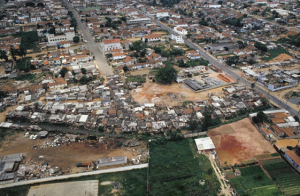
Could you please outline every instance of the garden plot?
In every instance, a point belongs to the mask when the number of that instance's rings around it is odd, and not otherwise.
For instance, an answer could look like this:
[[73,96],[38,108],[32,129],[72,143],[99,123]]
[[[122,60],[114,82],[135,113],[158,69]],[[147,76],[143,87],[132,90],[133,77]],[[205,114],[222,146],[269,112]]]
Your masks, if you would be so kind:
[[231,178],[230,181],[232,185],[235,189],[239,195],[247,195],[268,196],[282,196],[284,195],[278,188],[274,183],[264,172],[261,168],[260,166],[249,166],[251,167],[241,168],[240,167],[241,175],[236,177],[237,178]]
[[275,182],[283,189],[285,194],[288,195],[292,196],[296,195],[300,195],[300,176],[292,170],[288,164],[283,160],[283,159],[279,158],[277,159],[273,159],[265,161],[261,161],[261,165],[262,164],[264,168]]

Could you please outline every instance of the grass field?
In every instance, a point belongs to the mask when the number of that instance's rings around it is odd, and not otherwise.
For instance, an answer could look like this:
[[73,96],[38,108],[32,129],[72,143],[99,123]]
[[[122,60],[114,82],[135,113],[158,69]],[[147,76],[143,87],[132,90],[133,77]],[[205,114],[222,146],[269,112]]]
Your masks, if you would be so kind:
[[244,168],[240,168],[241,174],[242,175],[235,178],[231,178],[230,181],[232,185],[235,189],[237,191],[238,195],[247,195],[268,196],[282,196],[284,195],[278,188],[275,184],[264,172],[261,168],[260,166],[252,166]]
[[269,174],[273,179],[284,191],[286,195],[292,196],[296,195],[300,195],[300,176],[292,170],[288,164],[283,160],[283,159],[279,158],[277,159],[273,159],[265,161],[261,161],[262,164]]
[[[167,141],[151,142],[150,145],[150,185],[151,195],[159,196],[161,195],[165,196],[170,195],[170,196],[185,195],[217,195],[220,187],[220,185],[214,173],[207,157],[203,155],[197,154],[194,142],[192,139],[184,139],[179,141]],[[199,182],[201,180],[205,180],[205,184],[200,186]]]
[[30,187],[29,185],[23,185],[25,186],[21,186],[9,188],[0,189],[0,196],[27,196],[28,191]]
[[282,48],[275,48],[277,49],[272,49],[268,50],[268,53],[270,53],[270,55],[271,56],[262,58],[262,60],[269,61],[270,61],[275,58],[281,54],[287,54],[289,55],[290,53],[284,49]]

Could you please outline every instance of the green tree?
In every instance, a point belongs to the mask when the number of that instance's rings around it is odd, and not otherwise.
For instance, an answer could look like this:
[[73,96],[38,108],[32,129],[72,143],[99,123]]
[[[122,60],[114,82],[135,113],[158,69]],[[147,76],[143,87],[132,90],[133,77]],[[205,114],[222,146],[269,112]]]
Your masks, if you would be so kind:
[[140,57],[145,57],[146,53],[146,49],[145,49],[141,51],[140,52]]
[[125,72],[129,71],[129,69],[126,65],[124,66],[123,67],[123,71]]
[[49,31],[49,34],[54,34],[55,36],[56,33],[55,28],[56,27],[52,26]]
[[239,40],[237,42],[239,46],[239,49],[244,49],[247,45],[247,43]]
[[18,55],[22,57],[22,59],[24,59],[27,53],[26,48],[25,50],[24,46],[21,46],[19,50],[17,51]]
[[77,28],[77,23],[76,19],[72,17],[70,21],[71,24],[70,27],[74,27],[75,33]]
[[231,65],[235,64],[233,65],[237,65],[239,61],[239,57],[237,56],[233,56],[231,57],[227,57],[226,61],[227,65],[231,66]]
[[189,128],[191,131],[195,131],[195,130],[199,129],[200,125],[198,123],[197,118],[194,112],[189,119],[188,121],[189,127]]
[[78,36],[74,36],[73,38],[73,42],[76,43],[78,43],[80,39]]
[[130,47],[130,50],[133,50],[140,51],[146,48],[146,44],[140,40],[135,42],[134,42],[130,45],[129,49]]
[[82,74],[86,74],[86,72],[87,72],[85,68],[81,68],[81,72]]
[[186,67],[186,63],[185,65],[184,60],[178,60],[178,66],[181,67]]
[[126,23],[127,22],[127,18],[123,16],[120,18],[120,20],[125,22]]
[[268,98],[264,97],[260,99],[264,106],[265,105],[266,106],[267,104],[268,106],[270,102]]
[[92,80],[92,78],[90,77],[86,77],[85,75],[83,76],[79,79],[79,83],[83,85],[86,84]]
[[65,67],[62,67],[62,68],[59,73],[63,78],[64,78],[66,74],[68,71],[69,70]]
[[0,51],[0,59],[5,59],[3,60],[8,61],[8,56],[6,52],[7,51],[1,50]]
[[254,46],[259,50],[263,52],[267,52],[268,50],[266,45],[260,42],[255,42]]
[[76,74],[74,70],[71,71],[73,72],[71,72],[74,77]]
[[177,71],[171,66],[166,66],[161,68],[160,68],[155,76],[156,81],[160,82],[158,83],[166,84],[170,84],[177,79]]
[[10,55],[12,56],[13,60],[17,61],[16,60],[17,50],[11,46],[10,51]]
[[268,122],[268,118],[266,114],[262,111],[261,111],[257,113],[257,115],[252,118],[253,122],[256,123]]
[[104,127],[103,126],[99,126],[98,129],[99,132],[105,132]]

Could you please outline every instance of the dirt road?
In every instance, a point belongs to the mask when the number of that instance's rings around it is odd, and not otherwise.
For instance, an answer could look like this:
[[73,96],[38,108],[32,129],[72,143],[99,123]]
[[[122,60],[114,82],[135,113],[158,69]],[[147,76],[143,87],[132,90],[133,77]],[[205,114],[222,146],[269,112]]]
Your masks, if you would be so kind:
[[222,173],[217,165],[217,162],[216,164],[215,159],[213,159],[211,155],[209,155],[209,159],[213,168],[218,179],[221,185],[221,193],[219,195],[231,196],[230,186],[226,184],[226,180]]

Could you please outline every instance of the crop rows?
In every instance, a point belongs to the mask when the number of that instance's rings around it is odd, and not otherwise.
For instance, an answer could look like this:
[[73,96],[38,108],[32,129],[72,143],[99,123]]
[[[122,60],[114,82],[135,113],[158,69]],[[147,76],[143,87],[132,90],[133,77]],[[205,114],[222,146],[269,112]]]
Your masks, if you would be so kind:
[[300,176],[292,170],[288,164],[282,159],[278,158],[280,159],[275,159],[261,162],[263,166],[276,183],[284,190],[285,194],[290,195],[299,195],[300,193]]
[[242,175],[235,178],[230,179],[230,181],[232,185],[235,189],[237,191],[238,195],[242,195],[249,194],[247,195],[268,196],[281,196],[283,195],[278,188],[274,183],[264,172],[261,168],[260,166],[250,166],[252,167],[240,168],[241,174]]

